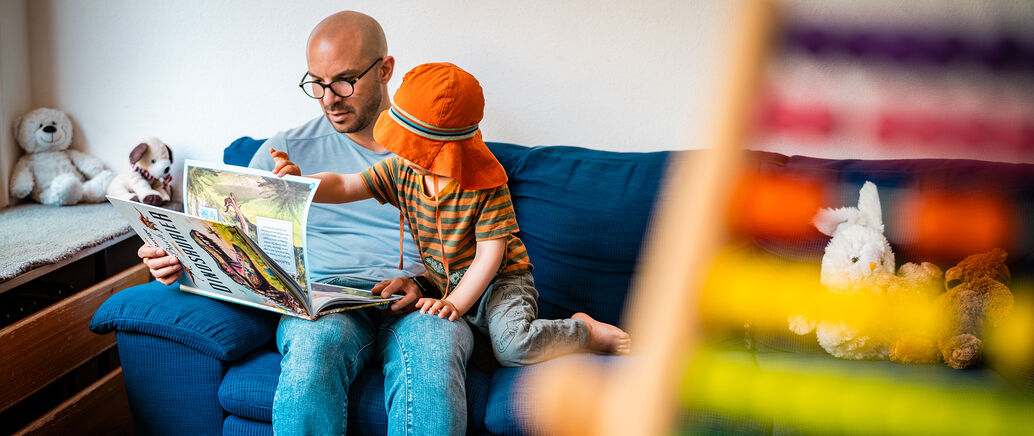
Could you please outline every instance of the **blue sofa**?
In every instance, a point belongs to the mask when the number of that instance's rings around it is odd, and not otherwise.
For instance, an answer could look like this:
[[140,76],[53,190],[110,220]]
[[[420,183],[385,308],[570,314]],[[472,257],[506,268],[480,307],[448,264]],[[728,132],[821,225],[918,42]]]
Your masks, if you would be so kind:
[[[135,423],[140,434],[271,434],[270,411],[281,359],[272,342],[278,317],[274,314],[180,292],[175,287],[153,282],[117,292],[96,313],[89,328],[98,333],[115,333]],[[540,294],[540,317],[561,319],[581,310],[611,324],[620,322],[629,285],[671,152],[621,153],[560,146],[535,147],[490,142],[489,146],[507,171],[522,238],[535,265],[534,275]],[[1034,166],[955,160],[862,161],[817,159],[749,151],[749,171],[756,174],[795,173],[821,176],[835,194],[831,206],[854,204],[861,182],[872,179],[879,185],[885,212],[894,208],[895,190],[957,185],[960,173],[983,177],[1015,203],[1024,223],[1034,216]],[[466,383],[469,411],[468,434],[526,434],[520,425],[530,411],[519,378],[528,368],[503,368],[472,360]],[[835,360],[823,354],[812,337],[794,337],[786,331],[745,330],[715,336],[723,353],[760,368],[797,364],[816,366],[862,365],[904,374],[916,369],[886,362],[851,362]],[[687,408],[683,422],[687,431],[722,434],[775,434],[801,431],[792,420],[733,415],[704,406]],[[349,434],[385,434],[387,422],[383,396],[383,378],[378,367],[365,369],[349,389]],[[793,260],[818,260],[826,239],[806,234],[793,242],[755,238],[747,241],[754,251]],[[991,366],[957,372],[935,364],[922,370],[970,380],[994,389],[1022,386],[1030,392],[1034,384],[1028,379],[1003,379]],[[1034,237],[1028,229],[1009,247],[1011,268],[1018,277],[1034,271]],[[223,155],[226,163],[244,165],[262,142],[245,137],[234,142]],[[915,260],[905,247],[901,248],[898,262]]]
[[[153,282],[118,292],[97,311],[90,326],[94,332],[116,334],[127,389],[139,434],[270,434],[271,406],[279,372],[280,356],[272,342],[278,315],[180,292],[176,287]],[[566,318],[581,310],[609,323],[619,323],[627,289],[669,153],[611,153],[572,147],[527,147],[492,142],[490,148],[507,170],[522,237],[534,264],[541,318]],[[520,434],[518,405],[510,399],[520,369],[496,369],[493,361],[469,365],[467,384],[469,434]],[[349,433],[384,434],[387,427],[382,374],[378,368],[366,368],[349,389]],[[244,166],[262,142],[245,137],[227,147],[223,162]],[[600,190],[599,175],[625,182]],[[595,238],[605,232],[609,238]]]

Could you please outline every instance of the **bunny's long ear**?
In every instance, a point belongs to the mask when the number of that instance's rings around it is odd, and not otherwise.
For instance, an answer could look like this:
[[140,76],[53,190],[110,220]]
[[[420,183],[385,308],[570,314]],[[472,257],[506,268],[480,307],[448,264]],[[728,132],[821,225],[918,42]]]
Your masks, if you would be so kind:
[[865,218],[868,225],[882,231],[883,227],[881,207],[876,185],[870,181],[866,181],[863,185],[859,192],[859,196],[858,209]]
[[844,207],[842,208],[832,209],[826,208],[820,209],[812,221],[815,226],[821,233],[832,236],[840,224],[850,221],[859,214],[858,209],[851,207]]

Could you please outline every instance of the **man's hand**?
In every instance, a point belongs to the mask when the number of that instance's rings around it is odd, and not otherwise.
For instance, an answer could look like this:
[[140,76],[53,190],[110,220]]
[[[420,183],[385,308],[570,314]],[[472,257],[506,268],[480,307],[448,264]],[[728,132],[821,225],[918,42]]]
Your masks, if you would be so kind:
[[454,321],[462,314],[453,303],[443,299],[425,298],[421,298],[416,302],[416,307],[421,309],[420,313],[426,313],[433,315],[437,314],[439,318],[444,318],[448,317],[448,321]]
[[177,258],[166,253],[162,249],[145,244],[138,249],[138,255],[148,267],[155,279],[163,284],[168,285],[178,280],[182,273],[182,267]]
[[399,316],[411,312],[417,308],[414,305],[422,296],[418,286],[413,280],[407,277],[401,277],[379,282],[372,288],[371,292],[375,294],[380,294],[383,298],[387,298],[394,294],[401,294],[403,297],[391,304],[388,310],[391,315]]
[[280,151],[270,148],[269,151],[274,160],[275,164],[274,168],[272,171],[277,177],[281,177],[285,175],[291,175],[300,176],[301,174],[299,167],[289,160],[288,154],[286,152]]

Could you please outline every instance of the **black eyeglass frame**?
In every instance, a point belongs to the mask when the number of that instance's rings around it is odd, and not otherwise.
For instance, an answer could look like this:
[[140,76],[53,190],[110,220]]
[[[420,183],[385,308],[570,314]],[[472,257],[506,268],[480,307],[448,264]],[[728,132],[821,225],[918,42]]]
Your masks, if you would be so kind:
[[[376,65],[384,58],[379,56],[373,63],[357,76],[351,79],[345,78],[335,80],[325,84],[315,80],[305,81],[304,79],[309,76],[308,71],[304,74],[298,86],[302,89],[304,94],[309,97],[315,99],[322,99],[326,94],[326,90],[329,88],[331,92],[341,98],[347,98],[354,94],[355,89],[354,85]],[[333,85],[339,82],[349,83],[351,91],[348,95],[342,95],[333,89]],[[311,94],[305,87],[315,85],[322,87],[322,92],[318,97]]]

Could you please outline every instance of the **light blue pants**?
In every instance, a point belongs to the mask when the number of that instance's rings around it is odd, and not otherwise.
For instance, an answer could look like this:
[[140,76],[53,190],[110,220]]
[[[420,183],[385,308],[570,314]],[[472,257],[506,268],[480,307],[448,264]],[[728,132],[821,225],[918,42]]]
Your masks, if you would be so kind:
[[465,316],[469,323],[490,338],[495,357],[502,366],[510,367],[534,364],[572,353],[586,351],[589,339],[588,327],[582,321],[571,319],[550,320],[538,319],[537,299],[538,295],[531,272],[497,276],[475,308]]
[[[348,387],[367,363],[382,364],[385,381],[385,406],[388,417],[390,435],[460,435],[465,433],[467,418],[465,387],[466,363],[472,351],[473,339],[469,326],[461,318],[454,322],[415,312],[399,317],[384,316],[380,309],[370,308],[324,315],[314,322],[288,316],[282,317],[277,332],[277,345],[283,356],[280,376],[274,399],[272,414],[274,433],[278,435],[346,434]],[[373,282],[337,279],[329,283],[371,289]]]

